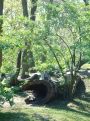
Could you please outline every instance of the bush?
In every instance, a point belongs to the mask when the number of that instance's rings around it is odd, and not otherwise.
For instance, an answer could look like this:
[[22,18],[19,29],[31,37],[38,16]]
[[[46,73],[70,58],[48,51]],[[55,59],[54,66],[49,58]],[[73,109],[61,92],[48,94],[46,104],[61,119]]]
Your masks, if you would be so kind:
[[7,100],[12,107],[13,104],[13,92],[10,87],[7,86],[6,79],[3,79],[0,83],[0,106],[2,106]]

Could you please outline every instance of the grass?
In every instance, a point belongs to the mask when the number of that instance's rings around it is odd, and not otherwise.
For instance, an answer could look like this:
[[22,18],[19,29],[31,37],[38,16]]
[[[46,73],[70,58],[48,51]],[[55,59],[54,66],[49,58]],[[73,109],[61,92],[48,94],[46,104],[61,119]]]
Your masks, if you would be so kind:
[[[90,121],[90,90],[89,86],[87,86],[88,90],[87,88],[88,92],[86,93],[86,97],[81,99],[75,99],[71,102],[67,101],[56,100],[52,102],[47,105],[41,106],[34,106],[26,105],[22,104],[22,102],[18,104],[17,104],[13,107],[6,107],[1,109],[0,116],[0,121]],[[90,83],[88,79],[87,81]]]

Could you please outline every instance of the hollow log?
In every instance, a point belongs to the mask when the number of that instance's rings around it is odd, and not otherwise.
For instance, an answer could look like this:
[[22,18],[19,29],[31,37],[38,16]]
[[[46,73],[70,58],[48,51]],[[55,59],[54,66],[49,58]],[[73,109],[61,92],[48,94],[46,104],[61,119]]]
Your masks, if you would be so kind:
[[46,74],[45,73],[44,77],[39,78],[39,77],[36,73],[35,75],[31,77],[26,79],[26,80],[24,81],[29,80],[27,83],[22,86],[22,90],[24,91],[28,90],[32,91],[33,99],[30,98],[32,97],[30,97],[25,100],[27,102],[25,103],[43,104],[47,103],[56,98],[61,97],[63,98],[64,91],[63,93],[64,87],[66,85],[61,86],[59,81],[53,78],[52,80],[51,77]]
[[[48,76],[47,76],[43,78],[39,78],[39,77],[36,73],[35,75],[31,77],[26,79],[27,81],[28,79],[28,82],[22,86],[22,90],[25,91],[29,90],[30,91],[32,92],[32,95],[31,95],[24,101],[28,104],[38,104],[42,105],[40,104],[45,104],[51,101],[52,100],[57,99],[55,98],[59,98],[63,99],[65,95],[67,96],[69,92],[68,89],[69,91],[68,87],[69,89],[69,82],[66,86],[66,84],[61,84],[61,81],[56,78],[52,78]],[[75,86],[76,88],[74,89],[77,89],[76,85],[77,86],[78,84],[78,89],[80,87],[79,80],[82,81],[80,78],[76,78],[78,79],[76,84]]]
[[42,104],[44,104],[50,101],[55,98],[56,98],[61,94],[60,90],[58,86],[58,83],[51,80],[46,81],[48,80],[35,80],[33,81],[32,81],[23,86],[23,90],[25,91],[26,90],[31,90],[34,97],[34,99],[32,100],[30,100],[30,97],[26,99],[26,103]]

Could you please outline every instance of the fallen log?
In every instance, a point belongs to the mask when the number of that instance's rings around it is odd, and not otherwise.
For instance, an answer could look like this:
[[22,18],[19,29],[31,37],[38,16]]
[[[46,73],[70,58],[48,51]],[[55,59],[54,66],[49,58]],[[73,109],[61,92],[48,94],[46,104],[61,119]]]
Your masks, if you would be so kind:
[[[62,98],[62,100],[65,96],[65,94],[68,98],[67,94],[68,96],[69,94],[68,95],[69,91],[69,82],[66,86],[65,83],[61,83],[63,82],[62,78],[56,79],[58,78],[52,77],[50,77],[46,75],[43,76],[45,77],[40,77],[36,74],[31,77],[29,78],[28,79],[27,83],[22,86],[22,90],[25,91],[27,91],[28,90],[32,92],[32,95],[28,97],[25,101],[27,104],[45,104],[49,102],[54,99],[58,98]],[[76,78],[78,79],[76,85],[75,84],[75,89],[77,90],[78,87],[78,90],[81,83],[79,84],[79,80],[80,82],[83,81],[79,78],[81,77],[77,78],[79,77]],[[84,91],[82,92],[85,92],[85,87],[84,89],[83,87]],[[80,87],[81,90],[82,87]],[[75,90],[75,94],[76,92]]]

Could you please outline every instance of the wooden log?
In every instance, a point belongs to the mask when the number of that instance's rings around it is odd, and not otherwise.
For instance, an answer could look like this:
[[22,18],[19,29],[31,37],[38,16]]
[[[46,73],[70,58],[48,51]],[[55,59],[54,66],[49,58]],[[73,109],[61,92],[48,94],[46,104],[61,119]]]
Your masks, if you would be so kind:
[[[35,103],[40,104],[38,103],[43,104],[44,104],[50,101],[54,98],[56,98],[59,91],[58,90],[57,85],[50,80],[49,81],[45,80],[35,80],[31,82],[30,82],[22,88],[24,89],[22,90],[32,90],[33,92],[33,94],[35,98],[33,101]],[[30,100],[27,101],[32,102]]]
[[[66,95],[71,95],[67,93],[69,93],[69,83],[65,84],[66,83],[62,84],[63,81],[61,77],[59,81],[57,78],[54,78],[44,75],[44,78],[39,78],[39,77],[36,73],[35,75],[31,77],[26,79],[27,80],[24,80],[28,82],[22,86],[22,90],[25,91],[29,90],[32,91],[33,99],[30,97],[29,97],[25,100],[27,104],[38,104],[42,105],[40,104],[45,104],[49,102],[54,99],[58,98],[62,98],[62,99],[66,97],[64,96],[69,97]],[[74,90],[75,88],[74,93],[76,93],[77,88],[77,84],[79,89],[80,85],[80,81],[82,81],[80,77],[78,78],[77,76],[77,83],[75,83],[74,88]]]
[[[33,100],[31,99],[30,98],[30,97],[26,99],[26,103],[42,104],[48,103],[49,102],[53,99],[57,98],[61,96],[63,96],[63,91],[64,87],[62,86],[60,86],[60,82],[57,80],[47,79],[49,78],[45,79],[46,78],[42,79],[39,79],[38,77],[38,80],[36,75],[30,78],[27,79],[29,80],[28,83],[22,86],[22,90],[26,91],[27,90],[31,90],[34,98]],[[36,80],[35,78],[36,76]]]

